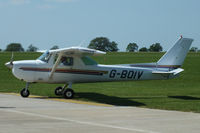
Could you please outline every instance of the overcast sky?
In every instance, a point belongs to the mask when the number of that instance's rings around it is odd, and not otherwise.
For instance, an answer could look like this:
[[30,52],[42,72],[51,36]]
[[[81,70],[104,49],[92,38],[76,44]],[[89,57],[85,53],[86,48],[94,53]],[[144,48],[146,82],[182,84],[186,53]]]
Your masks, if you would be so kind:
[[25,49],[31,44],[37,47],[41,50],[50,48],[54,45],[58,45],[60,48],[79,45],[86,47],[93,38],[102,36],[107,37],[112,41],[116,41],[119,45],[120,51],[124,51],[128,43],[135,42],[141,47],[145,46],[148,47],[153,43],[160,42],[165,51],[172,46],[180,36],[194,38],[193,46],[200,47],[200,0],[0,0],[0,48],[5,49],[7,45],[12,42],[17,42],[22,44]]

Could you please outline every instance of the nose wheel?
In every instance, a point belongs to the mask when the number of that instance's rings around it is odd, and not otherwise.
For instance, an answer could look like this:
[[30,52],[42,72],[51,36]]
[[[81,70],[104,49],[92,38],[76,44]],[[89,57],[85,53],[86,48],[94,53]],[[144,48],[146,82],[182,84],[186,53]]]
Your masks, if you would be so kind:
[[30,93],[28,89],[27,91],[25,87],[24,89],[22,89],[20,93],[22,97],[26,98],[27,97],[31,94]]
[[29,83],[26,83],[26,88],[22,89],[20,93],[22,97],[26,98],[27,97],[31,94],[30,93],[28,89]]

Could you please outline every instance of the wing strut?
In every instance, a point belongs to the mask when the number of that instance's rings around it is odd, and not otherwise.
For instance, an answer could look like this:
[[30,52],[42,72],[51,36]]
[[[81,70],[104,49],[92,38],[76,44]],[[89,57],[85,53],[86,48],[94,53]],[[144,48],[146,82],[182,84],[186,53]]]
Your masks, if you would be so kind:
[[50,79],[52,79],[53,75],[56,70],[56,69],[60,62],[61,58],[63,54],[64,53],[59,53],[58,57],[53,67],[52,66],[51,72],[49,78]]

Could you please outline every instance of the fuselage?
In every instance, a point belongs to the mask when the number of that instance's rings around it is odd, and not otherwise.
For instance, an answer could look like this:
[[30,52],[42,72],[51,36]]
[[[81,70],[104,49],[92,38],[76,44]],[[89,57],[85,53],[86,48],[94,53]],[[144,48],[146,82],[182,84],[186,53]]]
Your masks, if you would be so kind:
[[152,65],[136,65],[132,64],[120,65],[105,65],[90,63],[85,63],[83,59],[79,57],[74,56],[69,58],[73,58],[73,64],[71,65],[63,65],[61,62],[56,69],[54,74],[52,78],[49,78],[56,56],[52,54],[48,61],[43,61],[39,59],[35,60],[14,61],[13,64],[12,72],[16,78],[28,82],[52,83],[80,83],[99,82],[120,81],[141,80],[164,79],[174,78],[171,76],[164,76],[160,75],[152,74],[152,71],[159,69],[163,71],[167,71],[170,69],[168,68],[162,67],[158,68],[157,66],[150,64]]

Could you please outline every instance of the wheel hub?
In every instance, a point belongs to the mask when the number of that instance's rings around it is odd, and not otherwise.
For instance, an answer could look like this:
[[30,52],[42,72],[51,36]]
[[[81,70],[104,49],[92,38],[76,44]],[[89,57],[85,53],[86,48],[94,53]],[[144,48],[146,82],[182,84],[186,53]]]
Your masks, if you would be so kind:
[[71,97],[72,95],[72,93],[71,92],[67,92],[66,95],[67,97]]
[[23,95],[27,95],[28,94],[27,91],[23,91]]

